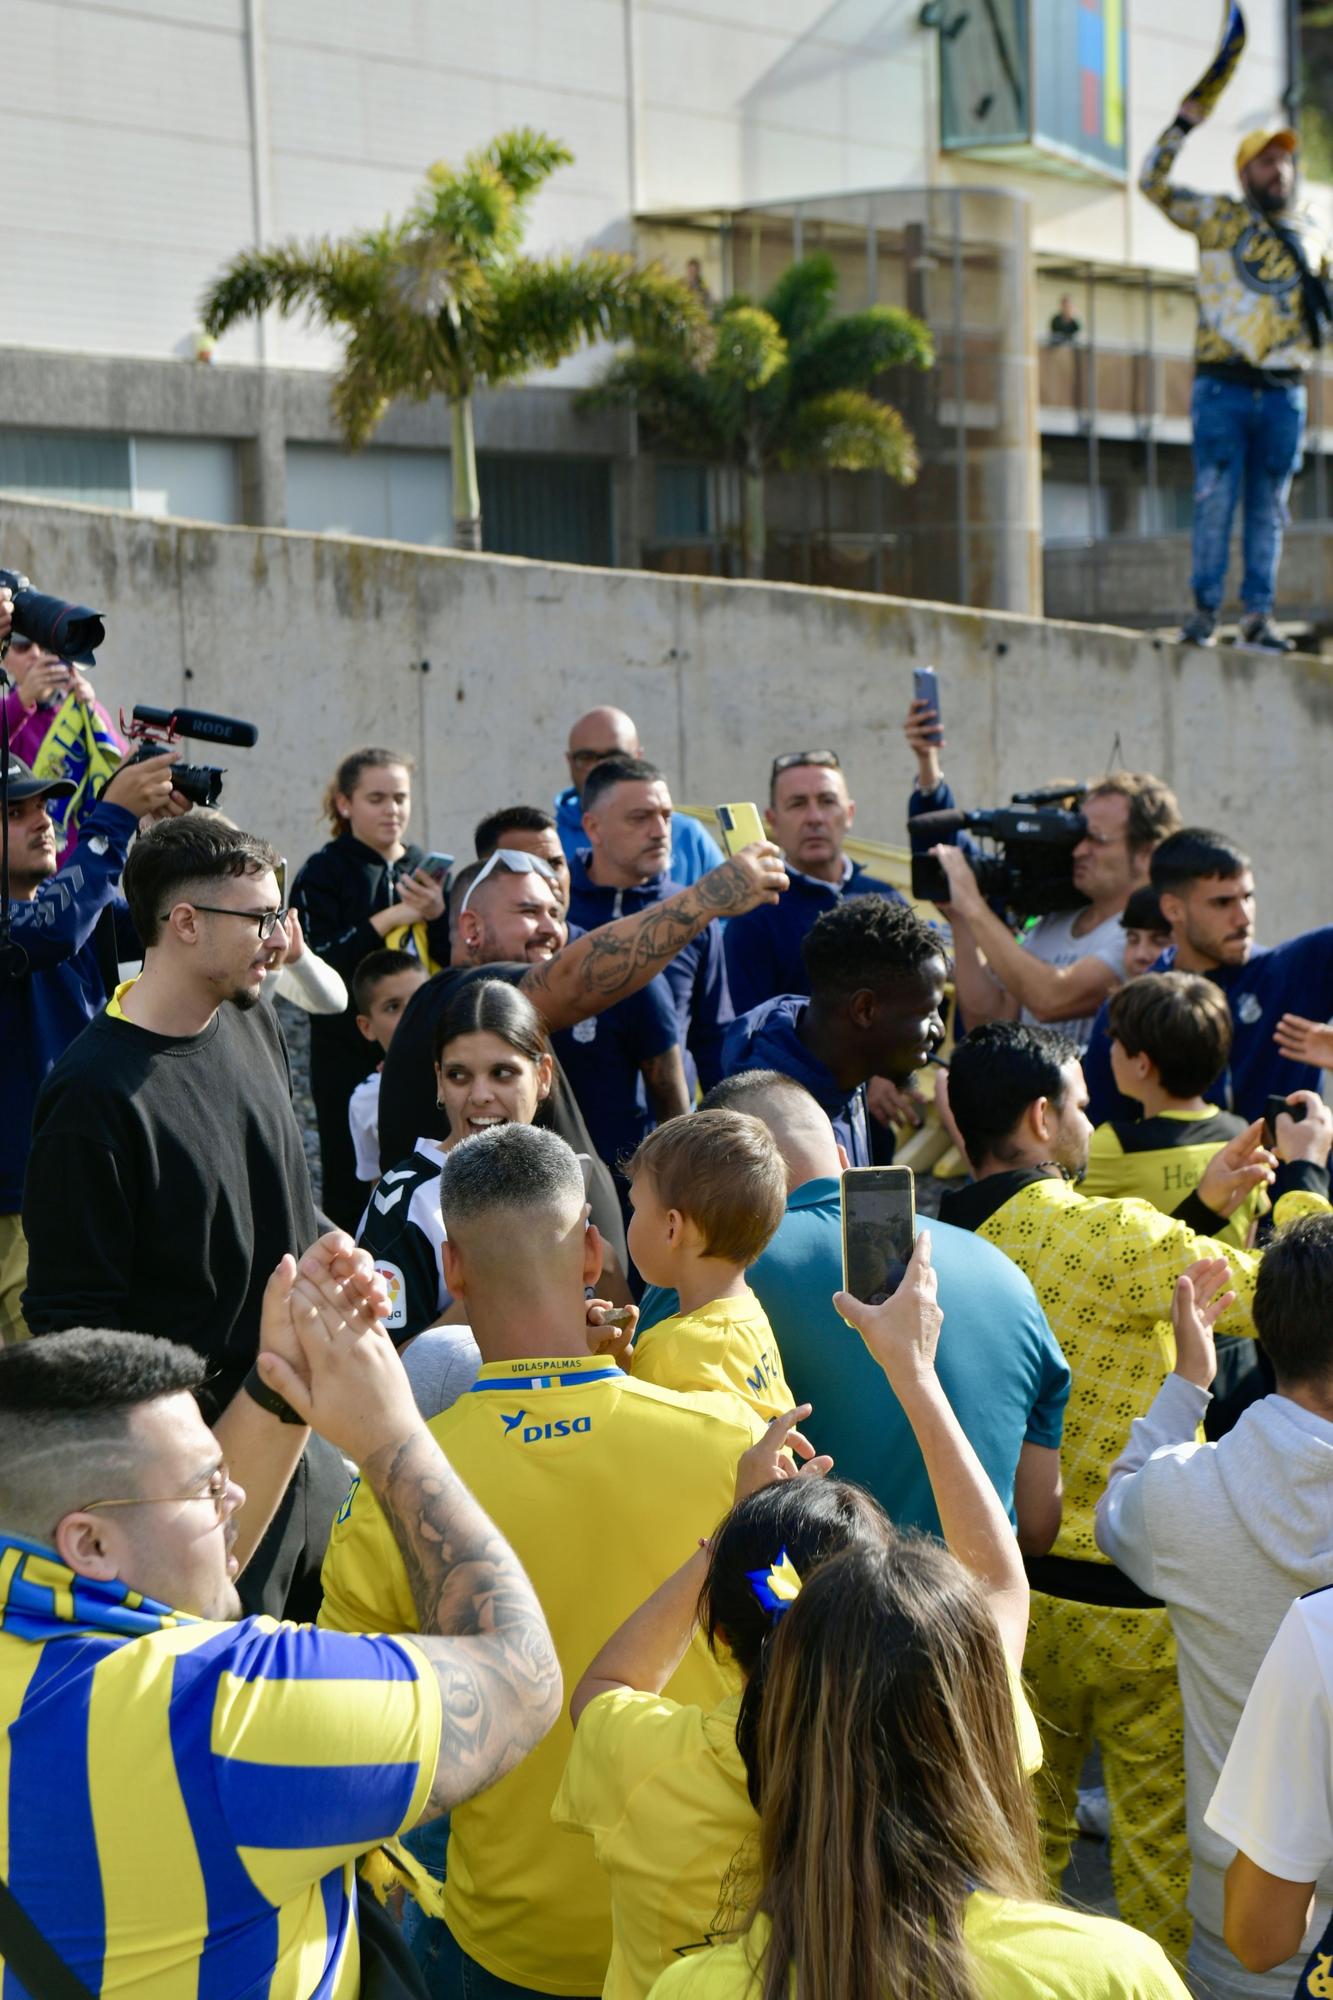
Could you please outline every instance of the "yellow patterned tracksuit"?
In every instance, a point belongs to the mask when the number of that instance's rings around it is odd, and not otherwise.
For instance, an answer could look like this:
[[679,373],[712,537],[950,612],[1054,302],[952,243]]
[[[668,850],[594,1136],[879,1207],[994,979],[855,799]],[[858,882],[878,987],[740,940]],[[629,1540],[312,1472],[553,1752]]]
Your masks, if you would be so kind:
[[[1045,1766],[1038,1783],[1048,1872],[1056,1894],[1069,1856],[1078,1776],[1093,1741],[1100,1746],[1111,1813],[1111,1865],[1120,1914],[1182,1961],[1189,1939],[1182,1721],[1173,1639],[1164,1608],[1129,1608],[1141,1594],[1096,1550],[1094,1508],[1135,1418],[1145,1413],[1175,1361],[1169,1309],[1176,1278],[1199,1257],[1226,1255],[1238,1299],[1218,1321],[1220,1331],[1254,1335],[1249,1310],[1260,1254],[1196,1235],[1186,1223],[1139,1200],[1086,1198],[1062,1180],[1031,1172],[1005,1172],[944,1197],[941,1219],[972,1228],[1010,1256],[1029,1277],[1073,1372],[1062,1447],[1064,1515],[1050,1558],[1037,1560],[1024,1674],[1042,1732]],[[1329,1207],[1321,1196],[1297,1190],[1282,1195],[1275,1212],[1278,1223]],[[1040,1588],[1043,1575],[1060,1584],[1060,1596]]]
[[[1240,363],[1268,369],[1308,369],[1315,357],[1303,311],[1299,269],[1292,254],[1247,201],[1231,195],[1201,193],[1172,184],[1170,175],[1188,132],[1174,123],[1158,140],[1140,172],[1139,189],[1176,226],[1196,237],[1199,246],[1195,364]],[[1313,216],[1304,210],[1292,210],[1282,215],[1282,227],[1299,238],[1311,271],[1328,276],[1329,248]]]

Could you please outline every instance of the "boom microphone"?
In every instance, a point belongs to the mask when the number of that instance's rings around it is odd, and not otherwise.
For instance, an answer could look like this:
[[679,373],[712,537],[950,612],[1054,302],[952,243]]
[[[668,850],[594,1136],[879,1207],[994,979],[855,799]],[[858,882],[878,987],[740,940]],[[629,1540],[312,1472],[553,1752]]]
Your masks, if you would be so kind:
[[910,831],[915,836],[919,835],[942,840],[968,828],[972,815],[961,810],[951,809],[934,811],[914,816],[909,820]]
[[212,713],[182,707],[167,709],[138,705],[133,710],[134,719],[152,728],[169,730],[172,734],[232,747],[254,747],[258,739],[257,727],[249,722]]

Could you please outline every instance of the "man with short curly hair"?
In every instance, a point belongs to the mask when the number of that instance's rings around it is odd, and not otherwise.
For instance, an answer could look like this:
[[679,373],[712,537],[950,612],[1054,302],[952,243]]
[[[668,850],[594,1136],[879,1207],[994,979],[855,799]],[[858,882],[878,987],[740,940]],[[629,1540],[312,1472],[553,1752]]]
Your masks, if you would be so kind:
[[926,1061],[945,1037],[940,1013],[948,971],[942,938],[909,908],[874,895],[847,898],[817,919],[801,946],[810,995],[781,995],[738,1018],[727,1032],[722,1063],[728,1075],[751,1069],[773,1070],[800,1081],[828,1114],[851,1166],[872,1164],[865,1086],[871,1077],[882,1076],[901,1084]]

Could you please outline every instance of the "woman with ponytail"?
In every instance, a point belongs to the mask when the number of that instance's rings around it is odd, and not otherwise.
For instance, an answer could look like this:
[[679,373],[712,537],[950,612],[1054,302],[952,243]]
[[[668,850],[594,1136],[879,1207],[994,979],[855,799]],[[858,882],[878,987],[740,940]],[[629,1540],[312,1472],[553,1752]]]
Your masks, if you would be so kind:
[[[357,966],[370,952],[392,943],[415,953],[428,973],[449,961],[448,929],[443,885],[421,869],[422,851],[404,840],[411,809],[411,760],[392,749],[366,745],[341,761],[326,791],[324,803],[332,838],[300,868],[289,895],[312,951],[335,968],[350,991]],[[352,1092],[375,1066],[378,1051],[360,1035],[351,1008],[340,1014],[311,1019],[311,1089],[319,1131],[323,1210],[341,1227],[354,1231],[365,1200],[365,1186],[358,1181],[347,1108]]]
[[[805,1583],[837,1554],[895,1547],[901,1539],[875,1501],[857,1486],[815,1477],[830,1461],[810,1458],[797,1478],[793,1461],[774,1454],[770,1482],[739,1501],[711,1540],[609,1639],[572,1694],[575,1741],[553,1814],[564,1825],[590,1834],[611,1881],[614,1939],[603,2000],[641,2000],[667,1966],[712,1957],[709,1947],[743,1930],[760,1890],[756,1769],[778,1631]],[[876,1308],[837,1294],[836,1308],[862,1335],[913,1426],[957,1572],[965,1565],[1003,1643],[997,1657],[1008,1700],[1014,1788],[1040,1763],[1039,1737],[1016,1680],[1026,1633],[1028,1590],[1012,1527],[940,1387],[933,1363],[941,1323],[928,1233],[922,1232],[898,1292]],[[673,1702],[665,1691],[696,1629],[738,1668],[738,1691],[710,1713]],[[789,1435],[803,1458],[813,1449],[791,1428],[811,1413],[806,1405],[775,1419],[768,1434],[780,1446]],[[908,2000],[887,1992],[876,2000]]]

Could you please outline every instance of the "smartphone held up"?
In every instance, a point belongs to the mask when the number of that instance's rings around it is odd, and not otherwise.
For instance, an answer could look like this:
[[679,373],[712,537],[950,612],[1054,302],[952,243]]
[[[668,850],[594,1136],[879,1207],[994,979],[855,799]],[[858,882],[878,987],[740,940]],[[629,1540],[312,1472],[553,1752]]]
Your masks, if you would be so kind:
[[757,807],[752,803],[718,804],[716,811],[721,843],[725,854],[730,858],[743,848],[757,842],[766,841],[769,837]]
[[880,1304],[899,1288],[912,1254],[915,1222],[914,1177],[911,1168],[901,1167],[846,1169],[841,1178],[843,1270],[843,1290],[866,1304]]

